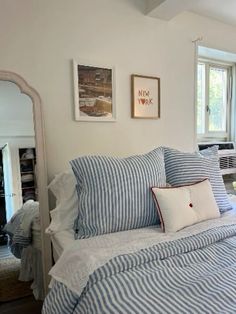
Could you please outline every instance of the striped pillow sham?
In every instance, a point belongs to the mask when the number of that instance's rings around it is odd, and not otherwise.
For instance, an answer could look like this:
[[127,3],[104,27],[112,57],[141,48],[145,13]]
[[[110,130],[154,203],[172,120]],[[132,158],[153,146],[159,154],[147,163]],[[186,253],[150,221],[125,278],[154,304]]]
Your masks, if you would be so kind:
[[217,204],[221,213],[225,212],[232,209],[231,205],[228,198],[225,187],[220,170],[219,164],[218,151],[218,147],[214,146],[205,150],[200,153],[186,153],[167,147],[163,147],[164,151],[166,176],[167,182],[174,186],[190,184],[203,180],[208,178],[211,184],[214,196]]
[[158,217],[150,188],[153,186],[165,186],[166,182],[164,160],[164,153],[162,148],[158,148],[144,155],[138,155],[125,158],[120,158],[101,156],[88,156],[80,157],[70,162],[77,180],[77,190],[79,202],[79,212],[78,217],[75,223],[78,238],[86,238],[97,235],[125,230],[133,229],[158,224]]

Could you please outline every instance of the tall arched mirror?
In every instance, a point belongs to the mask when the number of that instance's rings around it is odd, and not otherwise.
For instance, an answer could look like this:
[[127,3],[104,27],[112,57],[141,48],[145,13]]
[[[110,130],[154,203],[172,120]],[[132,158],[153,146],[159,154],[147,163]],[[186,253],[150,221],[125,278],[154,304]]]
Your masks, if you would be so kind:
[[33,88],[29,86],[23,78],[17,74],[5,71],[0,71],[0,260],[1,264],[0,277],[0,289],[1,301],[10,301],[32,293],[36,299],[42,299],[47,291],[48,281],[48,272],[51,266],[51,254],[50,241],[44,231],[49,222],[49,217],[47,187],[47,180],[43,126],[40,96]]

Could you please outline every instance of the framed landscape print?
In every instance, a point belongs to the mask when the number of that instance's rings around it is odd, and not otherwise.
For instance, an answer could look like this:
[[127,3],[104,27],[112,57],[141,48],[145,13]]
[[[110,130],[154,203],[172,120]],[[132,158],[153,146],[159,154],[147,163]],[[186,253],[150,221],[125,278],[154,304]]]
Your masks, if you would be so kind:
[[160,78],[156,77],[143,76],[139,75],[131,75],[131,96],[132,100],[131,113],[132,118],[156,119],[160,118]]
[[106,67],[89,63],[73,61],[74,77],[74,81],[75,121],[115,121],[116,115],[115,108],[115,104],[114,77],[114,67]]

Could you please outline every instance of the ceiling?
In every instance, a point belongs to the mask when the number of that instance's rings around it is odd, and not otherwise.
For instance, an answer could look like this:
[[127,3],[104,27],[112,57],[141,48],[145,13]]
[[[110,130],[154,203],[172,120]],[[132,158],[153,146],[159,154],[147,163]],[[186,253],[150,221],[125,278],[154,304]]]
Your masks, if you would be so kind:
[[179,14],[185,11],[189,11],[197,14],[215,19],[225,23],[230,24],[236,26],[236,0],[146,0],[147,4],[146,14],[150,16],[166,20],[170,20]]

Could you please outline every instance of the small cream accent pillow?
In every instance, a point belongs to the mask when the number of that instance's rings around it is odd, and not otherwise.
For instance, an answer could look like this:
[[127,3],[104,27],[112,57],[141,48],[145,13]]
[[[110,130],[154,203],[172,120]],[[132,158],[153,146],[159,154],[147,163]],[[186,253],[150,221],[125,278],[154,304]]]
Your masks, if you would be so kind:
[[211,185],[208,179],[190,185],[175,187],[167,187],[163,188],[153,187],[152,190],[155,202],[160,218],[162,230],[165,232],[175,232],[186,227],[197,223],[206,220],[220,217],[220,213],[214,197]]

